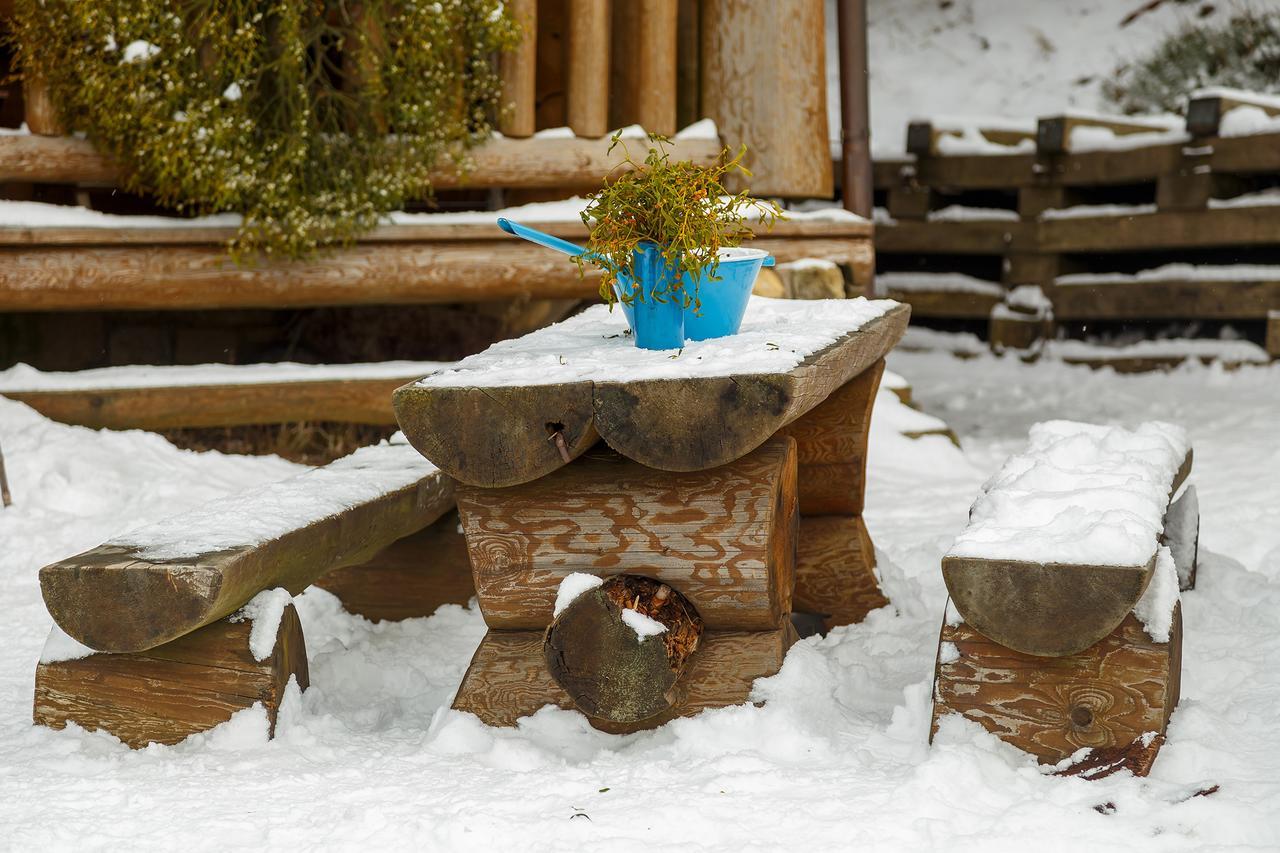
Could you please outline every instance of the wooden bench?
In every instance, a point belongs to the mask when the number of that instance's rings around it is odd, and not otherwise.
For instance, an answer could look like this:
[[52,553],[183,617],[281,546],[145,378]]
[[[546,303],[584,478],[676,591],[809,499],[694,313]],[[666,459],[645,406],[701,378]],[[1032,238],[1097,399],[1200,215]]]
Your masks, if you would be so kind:
[[447,601],[465,603],[472,594],[454,514],[453,482],[401,440],[362,449],[329,465],[222,499],[148,526],[40,570],[41,590],[57,626],[36,673],[35,722],[59,728],[72,721],[88,729],[104,729],[133,746],[174,742],[225,720],[235,711],[261,701],[272,721],[290,676],[307,686],[305,640],[291,608],[277,602],[268,638],[255,640],[243,607],[261,594],[288,597],[315,582],[350,602],[351,609],[375,619],[425,615]]
[[[854,622],[886,601],[875,583],[873,550],[862,519],[867,431],[885,356],[906,329],[907,306],[856,301],[794,302],[754,299],[740,336],[670,353],[639,351],[625,338],[623,320],[598,307],[562,324],[495,347],[397,391],[394,403],[401,426],[415,447],[459,482],[459,508],[481,607],[489,627],[453,705],[495,725],[509,725],[547,704],[576,707],[606,731],[633,731],[708,707],[746,702],[753,679],[776,672],[794,635],[789,623],[793,608],[816,612],[829,626]],[[637,717],[629,693],[602,699],[618,680],[604,677],[602,668],[630,667],[646,647],[615,633],[618,612],[598,594],[555,615],[562,584],[577,572],[653,585],[657,610],[673,595],[687,604],[702,638],[680,677]],[[638,694],[653,687],[651,678],[630,681]]]
[[1193,486],[1187,485],[1178,501],[1170,502],[1190,474],[1191,452],[1183,432],[1166,424],[1145,424],[1133,431],[1057,421],[1033,426],[1028,448],[1005,463],[973,505],[969,523],[943,560],[942,569],[950,597],[940,634],[935,676],[933,735],[947,714],[960,714],[1049,765],[1067,761],[1081,748],[1105,751],[1112,770],[1124,766],[1141,776],[1151,768],[1179,695],[1182,630],[1179,590],[1194,586],[1199,514]]

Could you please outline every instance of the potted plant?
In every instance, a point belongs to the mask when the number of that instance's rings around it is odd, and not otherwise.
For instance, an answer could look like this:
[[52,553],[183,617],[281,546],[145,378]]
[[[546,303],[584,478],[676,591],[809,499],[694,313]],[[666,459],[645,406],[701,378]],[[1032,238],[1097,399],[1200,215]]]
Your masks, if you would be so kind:
[[784,214],[775,202],[750,197],[746,191],[730,195],[722,185],[726,175],[735,172],[751,175],[742,162],[745,146],[734,155],[727,147],[715,165],[703,167],[688,161],[671,161],[668,138],[651,134],[643,163],[633,160],[619,131],[612,137],[609,152],[621,144],[628,170],[606,181],[603,188],[590,196],[581,217],[590,230],[586,251],[574,258],[579,267],[590,262],[604,271],[599,294],[608,304],[621,303],[640,347],[654,349],[679,348],[687,338],[697,340],[737,333],[758,271],[770,259],[766,251],[738,248],[753,235],[749,222],[756,217],[768,228]]

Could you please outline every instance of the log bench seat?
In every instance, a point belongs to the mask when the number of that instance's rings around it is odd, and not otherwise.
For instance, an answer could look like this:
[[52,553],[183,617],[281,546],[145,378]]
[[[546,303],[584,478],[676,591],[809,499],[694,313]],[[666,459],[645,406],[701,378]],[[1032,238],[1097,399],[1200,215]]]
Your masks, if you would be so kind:
[[949,597],[936,659],[932,734],[946,714],[960,714],[1047,764],[1078,764],[1082,747],[1108,756],[1106,766],[1145,775],[1155,758],[1179,695],[1182,630],[1180,591],[1194,588],[1199,519],[1194,487],[1186,483],[1191,467],[1191,449],[1182,430],[1164,423],[1146,423],[1133,430],[1056,421],[1033,426],[1027,448],[1009,459],[986,486],[971,510],[969,523],[941,562]]

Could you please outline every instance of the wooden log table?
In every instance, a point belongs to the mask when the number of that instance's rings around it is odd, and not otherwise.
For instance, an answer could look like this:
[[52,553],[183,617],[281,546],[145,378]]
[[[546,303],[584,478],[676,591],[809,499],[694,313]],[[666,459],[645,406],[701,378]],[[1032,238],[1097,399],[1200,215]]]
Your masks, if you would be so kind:
[[868,427],[886,354],[904,334],[910,308],[888,300],[786,301],[753,297],[740,334],[661,353],[635,348],[620,313],[598,306],[560,324],[502,343],[395,392],[397,420],[413,446],[457,482],[458,507],[481,609],[490,629],[474,656],[453,705],[493,725],[510,725],[547,704],[580,709],[602,730],[629,732],[707,708],[745,702],[755,679],[775,673],[795,635],[790,619],[793,608],[817,613],[828,627],[855,622],[886,601],[875,582],[873,549],[862,518]]

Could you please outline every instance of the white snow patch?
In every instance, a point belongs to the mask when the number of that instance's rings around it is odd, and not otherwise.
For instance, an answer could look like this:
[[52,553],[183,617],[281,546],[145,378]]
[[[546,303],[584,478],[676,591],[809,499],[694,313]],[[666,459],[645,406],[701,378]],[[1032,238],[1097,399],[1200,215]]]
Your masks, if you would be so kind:
[[1098,204],[1096,205],[1078,205],[1065,208],[1044,210],[1038,217],[1042,220],[1050,220],[1079,218],[1136,216],[1157,213],[1156,204]]
[[960,205],[952,205],[927,213],[927,221],[934,222],[970,222],[993,221],[1014,222],[1019,221],[1020,217],[1016,211],[1000,208],[983,208]]
[[621,614],[622,621],[634,631],[639,641],[644,642],[647,638],[667,632],[667,626],[636,610],[626,607]]
[[1190,136],[1181,130],[1166,129],[1147,132],[1117,133],[1109,127],[1083,125],[1072,128],[1068,148],[1071,152],[1081,152],[1111,150],[1130,150],[1159,145],[1190,142]]
[[64,661],[81,659],[97,653],[94,649],[84,645],[64,632],[55,622],[51,627],[39,658],[40,663],[52,663]]
[[567,575],[559,584],[552,617],[559,616],[574,600],[587,591],[600,587],[603,582],[602,578],[591,574],[580,572],[574,572]]
[[1065,360],[1100,362],[1138,358],[1174,359],[1179,358],[1205,358],[1234,363],[1266,364],[1272,359],[1267,352],[1251,341],[1188,338],[1184,339],[1172,338],[1168,339],[1144,340],[1117,346],[1078,340],[1053,340],[1046,343],[1044,353],[1050,357]]
[[956,627],[965,624],[963,616],[950,598],[948,597],[944,617],[944,623],[950,627]]
[[1280,109],[1280,95],[1267,93],[1261,93],[1221,86],[1210,86],[1194,90],[1189,96],[1190,101],[1205,98],[1219,98],[1227,100],[1238,101]]
[[1267,207],[1280,205],[1280,189],[1275,187],[1226,199],[1210,198],[1208,203],[1209,209],[1251,208],[1256,207]]
[[1159,643],[1169,642],[1174,610],[1180,598],[1178,577],[1175,563],[1169,548],[1162,545],[1158,548],[1154,571],[1146,589],[1132,612],[1143,624],[1145,631],[1152,640]]
[[513,340],[503,341],[457,363],[456,367],[426,376],[418,384],[425,387],[487,387],[552,384],[578,381],[619,382],[651,379],[705,377],[786,372],[817,351],[884,314],[898,303],[888,300],[869,301],[865,299],[789,300],[752,296],[739,334],[711,340],[688,342],[682,350],[653,351],[637,348],[628,334],[623,311],[599,304],[569,319]]
[[940,644],[938,655],[938,663],[945,665],[958,661],[961,656],[958,647],[952,642],[947,641]]
[[160,47],[144,40],[135,40],[126,45],[120,61],[124,63],[129,63],[148,60],[162,52]]
[[987,483],[971,509],[970,522],[953,544],[947,556],[999,560],[1025,561],[1043,564],[1144,566],[1155,553],[1175,475],[1186,457],[1189,444],[1184,430],[1164,422],[1148,422],[1134,429],[1057,420],[1033,425],[1026,448],[1011,457]]
[[1280,281],[1280,265],[1230,264],[1221,265],[1174,263],[1139,271],[1133,274],[1113,273],[1077,273],[1058,276],[1053,283],[1058,286],[1095,286],[1109,284],[1126,284],[1144,282],[1186,281],[1190,282],[1207,281]]
[[222,93],[223,98],[229,101],[237,101],[241,99],[242,95],[242,91],[238,82],[231,82]]
[[235,614],[230,619],[235,622],[250,620],[252,624],[250,634],[250,650],[255,660],[263,661],[269,658],[274,650],[281,621],[285,610],[293,601],[292,595],[285,588],[277,588],[259,592]]
[[998,283],[955,272],[886,272],[876,276],[877,285],[883,287],[886,292],[897,292],[901,293],[922,292],[970,293],[991,296],[999,298],[1005,295],[1005,287]]
[[689,125],[677,132],[674,138],[678,140],[719,140],[719,133],[718,128],[714,120],[709,118],[704,118]]

